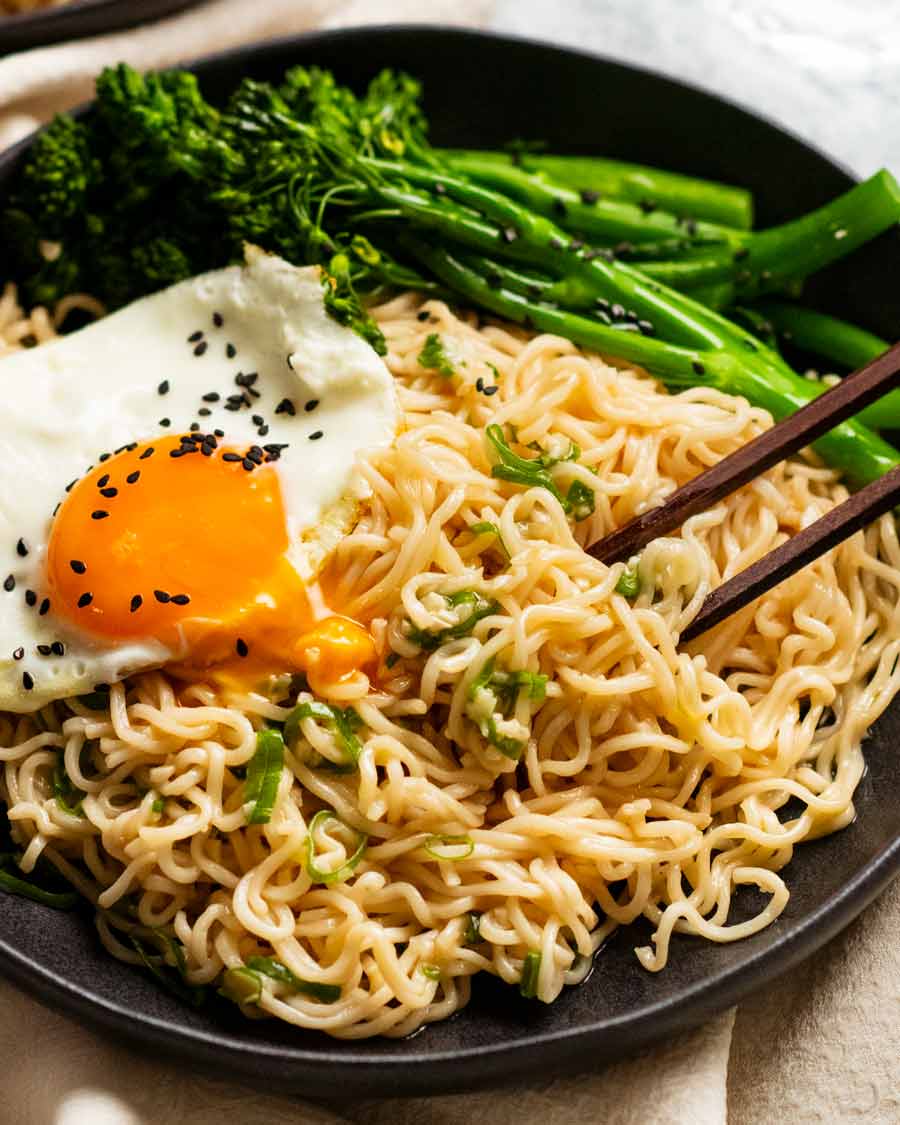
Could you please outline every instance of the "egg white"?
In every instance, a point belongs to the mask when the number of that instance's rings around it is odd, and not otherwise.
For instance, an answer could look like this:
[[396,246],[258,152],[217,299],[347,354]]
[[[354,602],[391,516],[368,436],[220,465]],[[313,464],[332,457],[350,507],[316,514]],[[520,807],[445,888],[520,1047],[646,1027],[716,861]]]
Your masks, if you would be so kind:
[[[51,609],[38,614],[46,586],[43,575],[54,507],[64,499],[66,485],[84,474],[100,457],[129,443],[186,431],[197,420],[204,433],[221,428],[223,444],[287,443],[277,464],[295,565],[304,578],[317,567],[351,520],[354,500],[364,495],[354,464],[358,451],[391,443],[400,415],[391,376],[382,360],[364,340],[326,314],[319,270],[292,266],[284,260],[248,246],[246,264],[208,273],[142,299],[80,331],[0,360],[4,407],[0,420],[0,709],[26,712],[143,669],[157,667],[178,656],[154,640],[116,645],[77,631]],[[63,642],[65,655],[41,656],[36,646]],[[228,410],[227,398],[244,390],[252,403]],[[238,373],[257,375],[249,389],[234,383]],[[260,437],[253,415],[262,416],[269,432]],[[24,596],[29,588],[38,594],[38,605],[29,607]],[[319,526],[328,530],[327,544],[317,542]],[[16,585],[11,592],[1,586],[8,575]],[[275,410],[286,399],[295,413]],[[214,391],[221,397],[215,403],[202,400]],[[20,538],[28,551],[24,557],[17,548]],[[34,685],[25,690],[26,672]]]

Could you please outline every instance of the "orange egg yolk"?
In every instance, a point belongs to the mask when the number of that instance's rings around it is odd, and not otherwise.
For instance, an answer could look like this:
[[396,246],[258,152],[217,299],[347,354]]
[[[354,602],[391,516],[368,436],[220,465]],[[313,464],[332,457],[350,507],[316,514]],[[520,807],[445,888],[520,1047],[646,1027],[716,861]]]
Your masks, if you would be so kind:
[[159,641],[185,669],[233,664],[247,671],[305,671],[314,690],[371,667],[377,658],[371,636],[359,623],[336,615],[316,621],[305,586],[291,561],[287,522],[278,473],[265,454],[219,445],[185,434],[134,446],[97,466],[75,485],[55,516],[48,549],[48,580],[54,610],[83,632],[116,643]]

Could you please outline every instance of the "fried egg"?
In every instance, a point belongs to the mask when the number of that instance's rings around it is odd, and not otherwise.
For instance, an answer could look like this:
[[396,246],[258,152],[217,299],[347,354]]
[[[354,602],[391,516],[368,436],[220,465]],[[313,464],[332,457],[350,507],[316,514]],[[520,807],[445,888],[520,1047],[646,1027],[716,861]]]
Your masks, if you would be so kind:
[[358,452],[391,443],[400,417],[390,372],[370,345],[325,312],[320,274],[248,247],[246,264],[200,276],[143,299],[71,335],[5,358],[0,365],[5,402],[0,428],[0,709],[23,712],[163,664],[194,670],[236,661],[275,672],[313,670],[325,660],[329,676],[348,674],[375,658],[370,636],[359,624],[325,610],[312,593],[315,570],[352,520],[354,504],[366,491],[355,465]]

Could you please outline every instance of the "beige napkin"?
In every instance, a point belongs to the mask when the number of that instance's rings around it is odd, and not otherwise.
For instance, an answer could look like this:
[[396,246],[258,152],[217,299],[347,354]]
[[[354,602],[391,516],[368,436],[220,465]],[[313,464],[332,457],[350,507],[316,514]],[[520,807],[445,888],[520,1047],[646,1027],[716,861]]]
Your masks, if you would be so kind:
[[[48,1011],[7,984],[0,982],[0,1125],[219,1125],[224,1119],[237,1125],[463,1125],[478,1121],[499,1125],[750,1125],[863,1122],[869,1125],[899,1125],[900,1107],[900,885],[895,885],[857,924],[818,956],[740,1007],[632,1059],[566,1079],[536,1078],[507,1091],[326,1106],[276,1097],[238,1085],[204,1078],[169,1060],[164,1061],[97,1036],[70,1019]],[[148,69],[245,42],[321,27],[408,21],[479,24],[489,18],[492,0],[211,0],[190,12],[134,30],[0,59],[0,150],[49,116],[90,97],[93,76],[103,64],[123,60]],[[582,20],[602,20],[612,0],[583,0]]]

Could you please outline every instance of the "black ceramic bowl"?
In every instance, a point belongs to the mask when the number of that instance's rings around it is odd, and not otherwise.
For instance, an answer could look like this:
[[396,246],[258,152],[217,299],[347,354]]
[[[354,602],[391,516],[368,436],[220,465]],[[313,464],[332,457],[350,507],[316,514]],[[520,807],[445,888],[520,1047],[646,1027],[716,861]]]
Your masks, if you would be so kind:
[[74,0],[60,7],[49,7],[7,16],[0,13],[0,55],[48,44],[107,33],[165,17],[200,1],[198,0]]
[[[850,922],[900,870],[900,773],[894,755],[900,740],[900,706],[880,721],[865,747],[869,769],[857,793],[858,821],[840,833],[799,848],[786,873],[792,896],[783,916],[765,931],[737,944],[719,945],[675,935],[667,969],[653,976],[640,967],[631,949],[648,938],[639,926],[618,934],[598,957],[592,977],[548,1006],[520,999],[515,991],[491,979],[475,980],[472,1003],[464,1012],[405,1041],[338,1042],[276,1023],[243,1021],[229,1006],[187,1010],[140,973],[112,960],[101,950],[88,916],[56,913],[24,900],[4,896],[0,910],[0,969],[44,1001],[146,1048],[173,1053],[184,1063],[305,1095],[344,1096],[453,1092],[523,1076],[589,1067],[699,1023],[804,959]],[[742,184],[755,191],[763,224],[789,218],[849,187],[850,177],[826,158],[776,127],[718,98],[641,70],[573,51],[473,32],[400,27],[333,32],[252,47],[201,61],[195,68],[208,92],[223,92],[243,74],[270,79],[295,62],[333,68],[341,80],[357,86],[384,65],[406,69],[423,78],[434,140],[444,144],[498,146],[511,138],[541,138],[555,150],[607,154]],[[816,299],[892,339],[900,337],[900,231],[895,230],[815,280]],[[0,160],[0,195],[26,145]],[[736,916],[753,908],[757,901],[750,893],[736,902]]]

